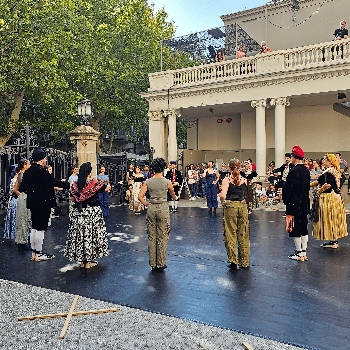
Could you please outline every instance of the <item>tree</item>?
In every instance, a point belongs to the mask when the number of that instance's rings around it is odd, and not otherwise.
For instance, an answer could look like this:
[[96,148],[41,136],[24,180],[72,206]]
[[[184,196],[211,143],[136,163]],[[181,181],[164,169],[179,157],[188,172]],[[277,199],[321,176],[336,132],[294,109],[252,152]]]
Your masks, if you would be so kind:
[[[147,123],[148,104],[138,94],[148,88],[148,74],[160,69],[160,40],[174,36],[174,25],[167,21],[167,15],[163,8],[155,13],[153,6],[149,6],[146,1],[142,0],[0,0],[1,7],[0,20],[0,39],[2,43],[0,66],[0,90],[2,94],[0,98],[0,145],[4,144],[15,130],[22,124],[28,122],[54,143],[77,125],[76,112],[76,101],[83,97],[93,100],[94,114],[92,125],[104,135],[108,134],[113,136],[119,129],[125,130],[132,142],[141,136]],[[175,55],[167,46],[163,48],[164,67],[173,68],[192,65],[192,61],[184,54]]]

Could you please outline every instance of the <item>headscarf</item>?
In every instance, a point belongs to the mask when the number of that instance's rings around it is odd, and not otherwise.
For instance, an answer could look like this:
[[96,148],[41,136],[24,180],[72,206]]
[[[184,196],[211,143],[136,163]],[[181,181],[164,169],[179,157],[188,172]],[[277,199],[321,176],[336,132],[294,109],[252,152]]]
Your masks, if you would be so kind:
[[341,174],[339,162],[335,155],[333,154],[326,154],[327,159],[331,162],[332,166],[338,171],[339,175],[340,177],[341,175]]
[[90,174],[92,170],[92,167],[90,162],[86,162],[81,165],[79,170],[77,187],[80,192],[84,187],[85,187],[87,178]]
[[335,155],[333,154],[326,154],[326,156],[329,161],[332,165],[332,167],[325,170],[328,172],[332,174],[335,178],[337,185],[338,188],[340,188],[340,182],[341,174],[339,162]]
[[71,193],[74,198],[76,202],[80,203],[91,197],[104,186],[107,186],[103,182],[95,180],[90,180],[87,184],[87,178],[90,174],[92,169],[91,163],[88,162],[81,165],[79,170],[78,181],[74,182],[71,188]]

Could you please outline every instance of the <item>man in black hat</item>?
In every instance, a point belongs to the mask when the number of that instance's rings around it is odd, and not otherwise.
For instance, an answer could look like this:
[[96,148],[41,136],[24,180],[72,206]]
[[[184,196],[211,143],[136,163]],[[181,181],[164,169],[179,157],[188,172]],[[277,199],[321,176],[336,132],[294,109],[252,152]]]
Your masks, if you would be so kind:
[[56,206],[54,187],[69,189],[70,185],[68,182],[55,180],[51,175],[44,167],[46,164],[46,153],[40,148],[38,148],[33,151],[32,156],[33,163],[29,169],[24,173],[21,185],[19,191],[27,194],[27,208],[31,210],[32,228],[30,235],[31,248],[33,252],[32,256],[32,260],[39,261],[52,259],[55,256],[42,253],[42,248],[44,237],[44,233],[47,228],[52,208]]
[[170,161],[170,169],[166,174],[165,178],[169,179],[172,183],[177,200],[176,201],[171,199],[168,191],[168,201],[171,201],[171,206],[170,211],[173,212],[177,212],[177,208],[179,197],[179,190],[183,180],[181,172],[177,169],[177,162],[175,161]]

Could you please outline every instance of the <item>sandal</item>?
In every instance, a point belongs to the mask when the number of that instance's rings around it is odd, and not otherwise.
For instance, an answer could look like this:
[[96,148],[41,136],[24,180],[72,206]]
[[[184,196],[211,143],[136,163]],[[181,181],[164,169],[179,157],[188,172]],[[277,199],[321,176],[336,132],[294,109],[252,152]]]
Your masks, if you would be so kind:
[[85,268],[88,269],[94,267],[98,265],[98,262],[96,261],[90,261],[92,262],[88,262],[85,264]]

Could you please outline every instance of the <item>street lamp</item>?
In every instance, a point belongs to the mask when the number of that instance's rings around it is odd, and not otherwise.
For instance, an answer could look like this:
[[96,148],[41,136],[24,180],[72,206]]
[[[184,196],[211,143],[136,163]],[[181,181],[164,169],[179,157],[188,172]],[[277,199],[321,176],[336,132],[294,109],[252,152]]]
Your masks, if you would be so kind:
[[77,106],[78,112],[77,114],[81,121],[83,125],[88,125],[91,117],[92,115],[92,101],[89,100],[85,98],[77,102]]

